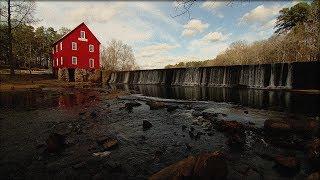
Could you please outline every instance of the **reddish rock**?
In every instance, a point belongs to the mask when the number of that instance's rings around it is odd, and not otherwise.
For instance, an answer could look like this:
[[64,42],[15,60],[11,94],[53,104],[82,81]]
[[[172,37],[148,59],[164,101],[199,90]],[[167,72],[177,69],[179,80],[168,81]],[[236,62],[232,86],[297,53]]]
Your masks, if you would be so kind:
[[150,110],[154,110],[161,109],[166,107],[166,104],[163,102],[153,101],[149,101],[145,103],[148,105],[149,105],[150,109]]
[[217,124],[217,126],[218,130],[228,133],[237,133],[242,132],[243,128],[243,125],[240,123],[236,121],[219,121]]
[[65,136],[62,135],[57,133],[52,133],[54,134],[50,134],[49,137],[46,142],[47,144],[47,148],[46,150],[50,153],[55,153],[59,152],[64,149],[66,139]]
[[234,150],[238,150],[243,148],[244,147],[246,138],[244,134],[235,133],[231,135],[230,135],[227,141],[227,146],[228,144],[230,148]]
[[264,128],[269,130],[278,131],[284,131],[299,132],[311,134],[318,132],[319,127],[319,123],[317,121],[313,120],[306,120],[290,119],[286,120],[282,119],[269,119],[264,122]]
[[214,179],[212,180],[219,179],[226,179],[228,172],[227,164],[222,153],[218,152],[211,153],[207,153],[201,154],[195,158],[195,157],[191,156],[167,167],[156,173],[148,179],[157,179],[155,180],[162,179],[184,179],[187,177],[197,179]]
[[103,144],[103,147],[108,150],[108,149],[112,149],[118,146],[118,141],[115,139],[108,139],[110,140],[106,140]]
[[196,162],[196,158],[192,156],[189,156],[189,157],[180,161],[165,168],[149,177],[150,180],[169,179],[183,179],[183,177],[188,177],[192,176],[192,174],[195,162]]
[[320,157],[320,138],[315,138],[317,139],[314,139],[309,142],[308,143],[306,147],[307,151],[307,153],[309,160],[314,161],[320,161],[319,159]]
[[279,166],[283,168],[294,170],[297,170],[299,167],[299,161],[295,158],[297,157],[287,156],[279,155],[277,156],[276,156],[274,160],[277,164]]
[[200,177],[200,179],[214,179],[212,180],[219,179],[226,179],[228,173],[228,169],[227,164],[222,153],[218,152],[215,152],[211,153],[206,153],[199,155],[196,162],[194,167],[193,176],[198,177]]
[[264,122],[264,128],[267,129],[274,130],[285,131],[289,131],[291,128],[290,124],[288,124],[290,123],[285,121],[279,120],[275,120],[269,119]]
[[320,178],[320,172],[315,172],[311,174],[310,174],[307,179],[308,180],[319,180]]

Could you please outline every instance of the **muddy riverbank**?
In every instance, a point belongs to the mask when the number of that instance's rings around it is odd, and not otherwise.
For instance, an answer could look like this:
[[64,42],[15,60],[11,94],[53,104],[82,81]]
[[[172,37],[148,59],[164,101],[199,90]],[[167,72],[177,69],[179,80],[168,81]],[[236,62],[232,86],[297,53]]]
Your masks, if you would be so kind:
[[[5,92],[0,92],[1,150],[1,160],[0,169],[1,179],[146,179],[154,174],[171,165],[192,156],[201,162],[198,157],[205,152],[209,153],[216,152],[223,155],[219,169],[224,172],[220,177],[230,179],[289,179],[293,178],[302,179],[319,170],[319,158],[317,154],[320,146],[317,142],[319,122],[316,116],[298,115],[291,113],[249,108],[244,106],[206,101],[169,100],[132,94],[125,92],[114,91],[99,87],[44,88],[36,90]],[[207,170],[196,170],[195,165],[191,161],[176,169],[182,169],[187,166],[192,168],[188,175],[200,175]],[[165,172],[155,177],[170,177],[185,174],[169,168]]]

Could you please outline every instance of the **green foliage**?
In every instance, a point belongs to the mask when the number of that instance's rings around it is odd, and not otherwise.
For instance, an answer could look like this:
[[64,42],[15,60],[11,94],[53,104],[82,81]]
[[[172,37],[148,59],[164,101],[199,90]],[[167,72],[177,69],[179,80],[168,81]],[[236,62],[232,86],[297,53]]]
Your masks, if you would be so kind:
[[[22,24],[13,29],[12,33],[13,39],[13,58],[15,58],[18,68],[27,68],[29,69],[35,67],[48,68],[50,64],[52,48],[52,44],[64,35],[70,31],[66,28],[62,28],[59,33],[51,27],[47,28],[42,27],[42,26],[35,29],[34,27],[26,24]],[[0,62],[1,66],[6,67],[9,63],[6,56],[6,42],[5,29],[8,28],[4,25],[0,25],[0,39],[1,44],[0,57]],[[1,31],[2,29],[5,31]]]
[[284,8],[279,12],[280,14],[277,18],[277,22],[275,28],[277,28],[275,32],[278,33],[282,33],[286,32],[290,30],[294,27],[298,25],[306,22],[309,16],[310,12],[310,7],[311,7],[308,3],[302,2],[299,3],[290,8]]

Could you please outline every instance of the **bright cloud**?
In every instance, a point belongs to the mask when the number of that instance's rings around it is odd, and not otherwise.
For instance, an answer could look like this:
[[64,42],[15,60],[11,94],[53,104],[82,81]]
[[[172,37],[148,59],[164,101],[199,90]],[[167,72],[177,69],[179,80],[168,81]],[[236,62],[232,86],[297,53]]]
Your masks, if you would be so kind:
[[220,32],[211,32],[209,33],[203,37],[203,40],[207,42],[212,42],[221,41],[227,39],[227,36],[229,35],[224,35]]
[[178,45],[169,44],[165,43],[163,43],[161,44],[151,45],[143,47],[140,50],[139,48],[139,52],[137,56],[138,57],[150,57],[155,55],[159,55],[163,53],[165,53],[169,51],[178,47],[180,46]]
[[215,15],[220,18],[222,18],[225,16],[218,10],[221,8],[225,6],[226,6],[226,2],[220,1],[206,1],[202,3],[201,8],[202,8],[208,11],[212,12],[213,15]]
[[277,15],[282,8],[282,7],[278,5],[267,7],[264,6],[264,5],[260,5],[258,6],[242,16],[239,20],[239,22],[245,24],[245,23],[249,24],[256,23],[263,23],[267,22],[271,18]]
[[192,48],[199,47],[207,46],[208,45],[212,43],[220,41],[224,41],[228,39],[228,37],[232,34],[224,34],[220,32],[209,32],[209,33],[205,35],[205,36],[198,40],[195,40],[190,43]]
[[203,32],[207,27],[208,29],[209,25],[208,23],[204,23],[200,20],[196,19],[193,19],[188,22],[188,23],[183,26],[184,28],[183,33],[182,31],[182,36],[192,36],[198,33]]
[[114,4],[102,4],[98,5],[92,4],[84,6],[80,6],[80,7],[76,9],[72,9],[68,12],[66,17],[70,18],[72,21],[77,22],[82,21],[86,22],[90,22],[105,23],[120,13],[125,4],[122,2]]
[[224,6],[226,3],[222,1],[206,1],[202,3],[201,7],[205,9],[211,10],[218,9]]

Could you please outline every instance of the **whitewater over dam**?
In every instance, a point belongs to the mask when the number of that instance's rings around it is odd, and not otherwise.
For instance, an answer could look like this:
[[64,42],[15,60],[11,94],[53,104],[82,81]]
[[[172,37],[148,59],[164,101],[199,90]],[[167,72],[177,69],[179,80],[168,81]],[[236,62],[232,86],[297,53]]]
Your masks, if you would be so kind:
[[293,63],[279,63],[271,64],[249,65],[222,66],[191,68],[158,69],[150,70],[122,71],[113,72],[108,78],[108,83],[115,84],[158,85],[187,86],[229,87],[240,87],[244,88],[273,89],[320,89],[319,72],[320,62],[295,62]]

